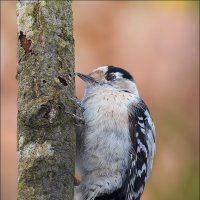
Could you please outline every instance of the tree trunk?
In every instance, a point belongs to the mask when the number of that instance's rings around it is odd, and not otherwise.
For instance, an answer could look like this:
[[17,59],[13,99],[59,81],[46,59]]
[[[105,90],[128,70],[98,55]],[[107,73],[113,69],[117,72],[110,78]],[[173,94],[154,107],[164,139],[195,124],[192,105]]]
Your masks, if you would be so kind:
[[19,161],[18,194],[18,200],[73,200],[73,194],[74,174],[75,152],[75,129],[73,120],[66,112],[75,113],[75,106],[68,100],[67,96],[74,95],[74,47],[72,18],[71,1],[43,1],[37,0],[27,1],[21,0],[17,2],[17,15],[19,43],[17,48],[18,58],[17,81],[18,79],[18,157]]

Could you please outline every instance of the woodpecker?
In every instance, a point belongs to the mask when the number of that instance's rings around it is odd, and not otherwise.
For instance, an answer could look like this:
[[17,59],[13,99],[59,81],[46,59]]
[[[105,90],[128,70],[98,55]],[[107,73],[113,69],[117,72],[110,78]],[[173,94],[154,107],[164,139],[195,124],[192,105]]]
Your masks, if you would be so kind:
[[77,132],[77,166],[81,176],[81,184],[75,187],[75,200],[140,200],[144,190],[145,184],[151,173],[155,150],[155,131],[154,124],[147,106],[140,97],[136,84],[131,74],[122,68],[111,66],[102,66],[94,70],[88,75],[76,73],[85,83],[85,92],[81,103],[85,125],[82,129]]

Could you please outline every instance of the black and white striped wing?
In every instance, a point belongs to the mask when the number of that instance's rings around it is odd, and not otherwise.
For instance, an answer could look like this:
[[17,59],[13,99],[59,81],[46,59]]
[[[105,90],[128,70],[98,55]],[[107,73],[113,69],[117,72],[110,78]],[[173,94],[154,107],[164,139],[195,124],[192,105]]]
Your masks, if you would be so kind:
[[129,130],[132,142],[132,148],[130,154],[130,159],[129,168],[127,172],[127,176],[128,176],[126,184],[126,200],[139,200],[143,192],[145,184],[150,174],[152,167],[153,160],[155,149],[155,128],[148,109],[144,102],[142,101],[136,106],[132,106],[131,111],[129,115],[129,121],[130,125]]

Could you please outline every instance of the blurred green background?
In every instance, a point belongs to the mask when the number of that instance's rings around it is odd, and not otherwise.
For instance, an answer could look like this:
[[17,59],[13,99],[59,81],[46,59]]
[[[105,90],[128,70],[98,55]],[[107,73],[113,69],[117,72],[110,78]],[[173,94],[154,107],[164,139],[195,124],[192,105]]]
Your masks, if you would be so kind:
[[[199,200],[199,5],[198,1],[73,1],[75,50],[76,56],[76,71],[87,73],[98,66],[105,65],[113,65],[122,67],[131,72],[135,79],[142,97],[148,105],[155,122],[157,137],[157,150],[152,175],[147,184],[142,200]],[[17,109],[16,105],[17,89],[17,83],[15,78],[17,61],[16,54],[17,35],[16,28],[16,3],[12,1],[1,1],[1,188],[1,200],[15,200],[17,191],[16,120]],[[83,94],[83,86],[81,81],[76,79],[76,92],[79,99]]]

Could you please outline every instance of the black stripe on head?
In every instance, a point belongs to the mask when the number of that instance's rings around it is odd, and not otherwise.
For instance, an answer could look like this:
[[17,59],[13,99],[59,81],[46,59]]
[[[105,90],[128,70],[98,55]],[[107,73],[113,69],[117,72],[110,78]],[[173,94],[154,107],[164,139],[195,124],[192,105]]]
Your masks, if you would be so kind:
[[122,77],[129,80],[134,81],[134,80],[131,74],[125,70],[121,68],[113,66],[108,66],[108,71],[106,73],[107,76],[109,76],[109,74],[118,72],[122,74]]

